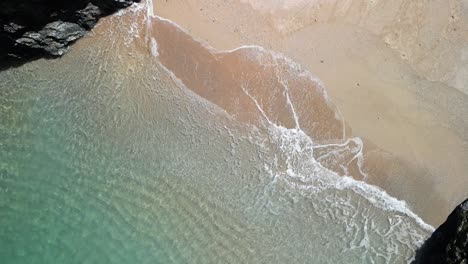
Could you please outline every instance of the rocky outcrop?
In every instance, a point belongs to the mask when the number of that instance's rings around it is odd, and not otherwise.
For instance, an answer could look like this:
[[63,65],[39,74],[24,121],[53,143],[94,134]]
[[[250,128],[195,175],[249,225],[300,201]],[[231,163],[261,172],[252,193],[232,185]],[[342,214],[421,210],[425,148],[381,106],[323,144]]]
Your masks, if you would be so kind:
[[454,210],[447,219],[431,236],[418,251],[414,264],[468,264],[468,198]]
[[127,7],[135,2],[140,2],[140,0],[75,0],[71,1],[55,0],[2,0],[0,3],[0,63],[5,64],[24,61],[30,59],[40,56],[47,56],[49,57],[60,56],[67,52],[69,45],[79,38],[85,35],[86,31],[91,29],[101,17],[111,14],[119,9]]

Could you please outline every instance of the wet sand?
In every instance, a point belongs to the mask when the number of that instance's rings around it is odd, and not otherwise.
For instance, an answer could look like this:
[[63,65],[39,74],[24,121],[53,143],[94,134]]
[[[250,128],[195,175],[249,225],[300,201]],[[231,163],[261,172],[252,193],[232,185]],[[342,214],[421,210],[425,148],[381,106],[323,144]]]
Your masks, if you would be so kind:
[[[443,72],[464,71],[464,62],[451,60],[449,56],[439,64],[421,64],[421,59],[439,61],[437,56],[430,57],[412,44],[415,40],[408,37],[412,31],[402,25],[391,21],[408,15],[402,13],[403,6],[410,9],[416,7],[401,1],[391,6],[375,2],[375,6],[366,6],[360,1],[340,1],[332,5],[312,3],[290,7],[278,6],[273,3],[242,3],[233,0],[220,2],[201,0],[179,1],[154,1],[154,9],[156,14],[174,21],[186,29],[193,36],[220,50],[233,49],[242,45],[255,44],[281,52],[298,62],[324,82],[326,90],[352,130],[346,134],[365,138],[366,167],[372,176],[367,181],[382,187],[396,197],[408,201],[411,207],[429,222],[436,225],[442,222],[447,214],[458,201],[467,195],[468,178],[466,174],[468,156],[467,131],[468,101],[463,86],[448,87],[457,79],[433,77]],[[207,91],[202,83],[190,85],[194,78],[187,77],[187,86],[202,96],[223,106],[229,112],[234,113],[236,105],[229,101],[228,91],[240,94],[244,91],[230,91],[220,88],[216,91]],[[463,29],[455,33],[450,31],[446,34],[457,34],[457,40],[447,47],[453,56],[463,52],[460,46],[465,36]],[[452,11],[457,17],[457,21],[448,21],[448,25],[465,26],[460,5],[452,5]],[[293,120],[280,114],[278,118],[286,126],[293,127]],[[431,32],[416,37],[421,43],[431,42]],[[216,78],[238,82],[231,76],[224,76],[221,69]],[[284,109],[284,96],[281,102],[269,101],[269,105]],[[251,101],[245,99],[247,112],[257,111]],[[171,66],[169,57],[165,62],[177,73],[178,61]],[[393,32],[399,32],[402,37],[397,40]],[[227,65],[237,63],[227,58]],[[444,24],[437,18],[434,23]],[[414,48],[421,52],[409,52]],[[415,14],[421,18],[425,14]],[[188,69],[178,69],[184,73]],[[232,86],[239,87],[238,83]]]

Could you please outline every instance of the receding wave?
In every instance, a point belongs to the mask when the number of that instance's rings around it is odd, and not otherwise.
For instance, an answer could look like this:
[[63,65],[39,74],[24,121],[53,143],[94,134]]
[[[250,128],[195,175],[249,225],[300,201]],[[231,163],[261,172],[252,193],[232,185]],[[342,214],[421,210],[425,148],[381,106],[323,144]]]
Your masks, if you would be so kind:
[[313,261],[317,263],[404,263],[410,261],[416,248],[428,235],[430,228],[402,202],[385,193],[382,189],[358,180],[370,178],[374,172],[366,170],[366,159],[363,155],[364,140],[352,136],[340,114],[331,103],[320,81],[296,64],[279,54],[254,46],[223,52],[218,52],[195,40],[171,22],[151,15],[146,7],[137,5],[131,10],[101,21],[93,35],[79,41],[67,55],[58,60],[40,60],[15,68],[0,72],[0,79],[5,85],[0,91],[0,113],[7,117],[0,127],[0,202],[2,208],[0,220],[0,253],[20,262],[32,260],[48,263],[56,261],[131,263],[153,262],[174,263],[301,263]]

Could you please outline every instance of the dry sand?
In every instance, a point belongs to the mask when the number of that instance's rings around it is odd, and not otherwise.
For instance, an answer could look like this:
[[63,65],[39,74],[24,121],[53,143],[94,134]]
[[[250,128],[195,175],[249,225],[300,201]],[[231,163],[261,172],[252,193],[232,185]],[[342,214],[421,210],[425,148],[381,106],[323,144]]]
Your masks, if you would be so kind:
[[[298,62],[324,82],[327,90],[336,106],[340,109],[353,134],[368,140],[365,146],[368,169],[375,172],[368,181],[382,187],[396,197],[408,201],[411,207],[429,222],[436,225],[442,222],[453,206],[468,195],[468,95],[468,8],[468,1],[425,1],[419,0],[375,1],[329,1],[307,0],[285,1],[228,0],[224,1],[204,0],[168,0],[154,2],[155,13],[180,25],[196,38],[220,50],[234,49],[240,46],[254,44],[280,52]],[[200,94],[209,99],[208,94]]]

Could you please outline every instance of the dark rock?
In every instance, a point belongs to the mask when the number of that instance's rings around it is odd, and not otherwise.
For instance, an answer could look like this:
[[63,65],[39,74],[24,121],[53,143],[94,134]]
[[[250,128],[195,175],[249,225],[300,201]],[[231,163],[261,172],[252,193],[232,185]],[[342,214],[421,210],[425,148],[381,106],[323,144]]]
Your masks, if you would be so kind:
[[86,29],[90,29],[94,27],[97,22],[97,18],[101,17],[102,12],[99,7],[96,6],[91,3],[89,3],[85,8],[76,12],[77,20],[78,24],[81,26],[85,27]]
[[113,13],[122,8],[128,7],[135,2],[139,2],[142,0],[76,0],[72,1],[54,0],[0,0],[0,67],[3,68],[11,64],[22,62],[39,57],[54,57],[63,55],[68,49],[69,45],[79,38],[85,35],[86,31],[94,27],[98,20],[102,17]]
[[51,55],[60,56],[64,54],[68,49],[68,45],[74,41],[81,37],[86,33],[85,29],[81,27],[77,24],[68,22],[57,21],[48,24],[41,30],[37,32],[27,32],[20,38],[16,40],[17,44],[22,46],[25,48],[41,49]]
[[431,236],[418,251],[415,260],[412,264],[468,264],[468,198],[454,210],[447,219]]

